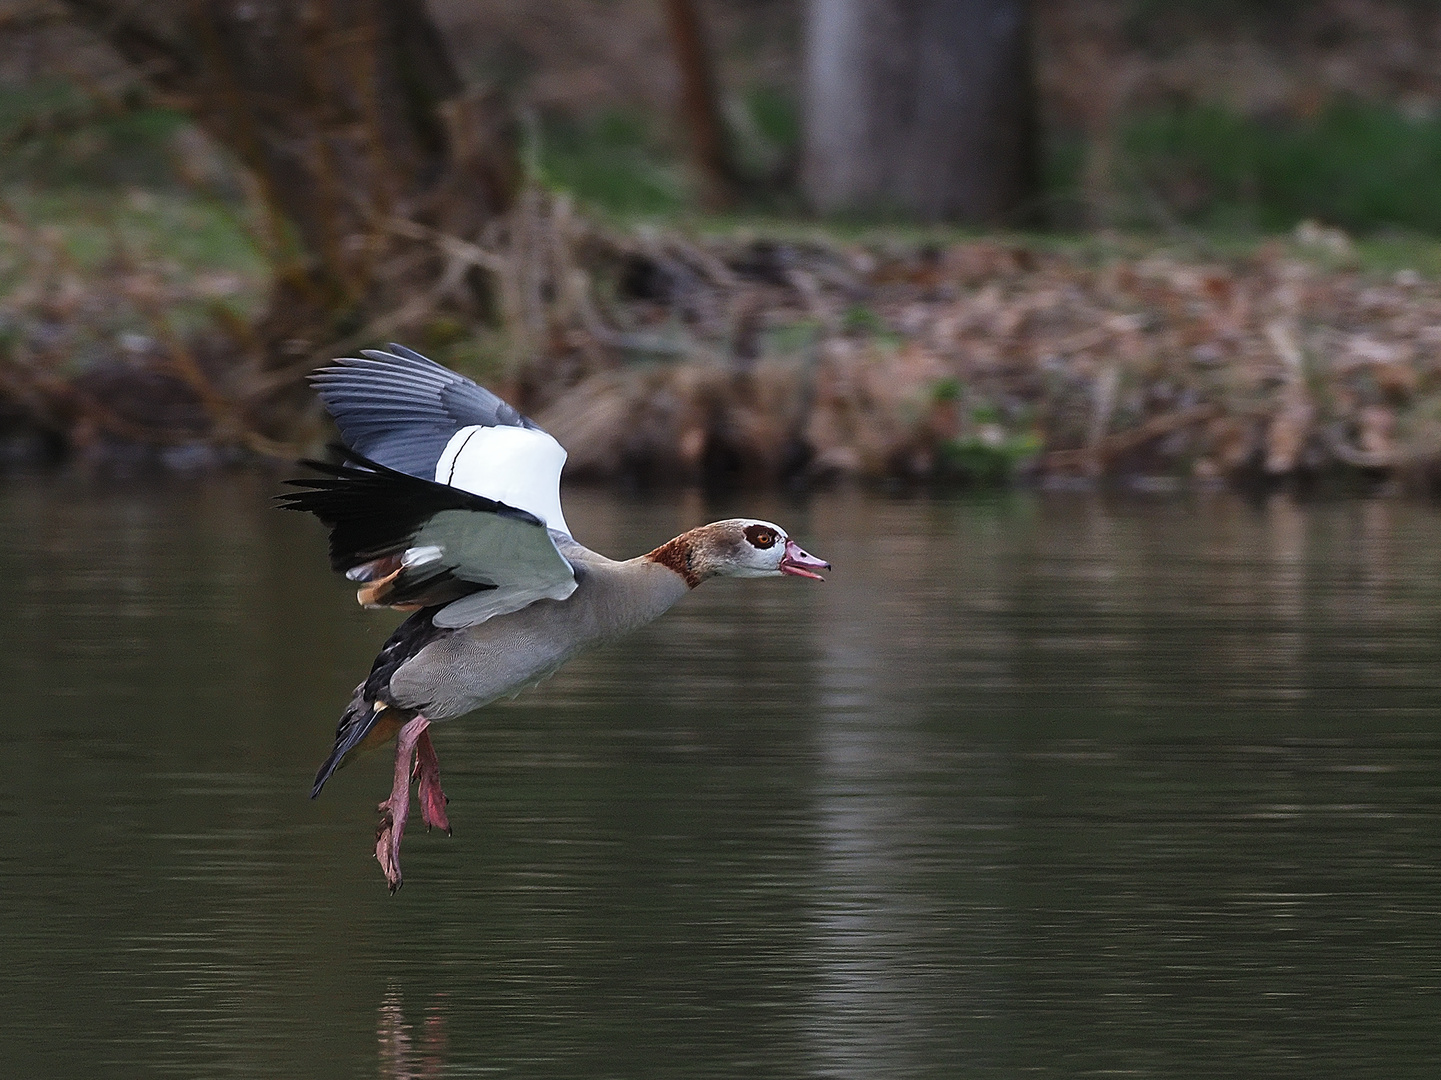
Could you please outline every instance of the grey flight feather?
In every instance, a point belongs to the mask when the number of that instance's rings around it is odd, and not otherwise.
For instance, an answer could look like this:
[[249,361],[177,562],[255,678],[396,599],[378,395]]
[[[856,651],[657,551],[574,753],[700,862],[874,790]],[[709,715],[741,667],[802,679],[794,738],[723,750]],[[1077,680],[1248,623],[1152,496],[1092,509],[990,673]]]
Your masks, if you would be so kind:
[[464,511],[443,511],[433,516],[412,539],[413,550],[432,546],[438,550],[435,564],[419,568],[422,572],[442,570],[463,579],[495,587],[454,601],[434,614],[434,626],[452,629],[480,624],[493,617],[510,613],[542,599],[565,600],[577,587],[571,564],[556,548],[555,535],[526,522]]
[[405,347],[392,342],[388,351],[362,350],[362,358],[343,358],[309,376],[349,447],[387,467],[425,479],[433,479],[436,463],[456,431],[472,425],[537,429],[536,425],[489,390]]
[[457,488],[399,472],[348,449],[353,466],[308,463],[326,476],[289,482],[304,489],[281,497],[284,508],[314,513],[331,529],[332,566],[347,572],[377,559],[398,557],[399,566],[386,571],[390,589],[377,597],[382,603],[419,601],[430,607],[476,591],[455,585],[470,582],[487,594],[484,603],[439,608],[434,625],[453,628],[475,625],[543,599],[564,600],[577,588],[572,565],[557,546],[570,540],[564,533],[549,530],[532,514]]

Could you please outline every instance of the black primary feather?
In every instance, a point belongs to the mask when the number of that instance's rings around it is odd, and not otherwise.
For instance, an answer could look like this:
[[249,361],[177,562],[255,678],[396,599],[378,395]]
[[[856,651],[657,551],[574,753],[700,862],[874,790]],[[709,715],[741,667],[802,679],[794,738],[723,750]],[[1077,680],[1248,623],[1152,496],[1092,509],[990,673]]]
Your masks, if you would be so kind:
[[282,509],[313,513],[330,529],[330,558],[333,569],[341,572],[380,557],[403,552],[426,523],[440,511],[455,510],[495,514],[544,528],[544,523],[529,512],[449,486],[394,470],[348,448],[337,448],[360,468],[307,460],[301,463],[325,475],[316,478],[288,479],[285,483],[305,490],[282,494],[276,501]]
[[363,358],[343,358],[311,375],[310,380],[334,418],[347,445],[390,468],[430,480],[440,457],[454,433],[469,425],[538,428],[535,424],[489,390],[405,347],[392,343],[388,351],[362,350]]
[[[433,641],[457,632],[433,626],[432,618],[439,607],[433,606],[416,611],[396,629],[380,651],[365,682],[357,688],[350,704],[338,722],[333,749],[318,771],[310,798],[316,798],[331,775],[344,763],[346,756],[364,740],[383,710],[375,710],[376,701],[397,709],[390,701],[388,691],[391,677],[400,666]],[[414,710],[401,710],[409,716]]]

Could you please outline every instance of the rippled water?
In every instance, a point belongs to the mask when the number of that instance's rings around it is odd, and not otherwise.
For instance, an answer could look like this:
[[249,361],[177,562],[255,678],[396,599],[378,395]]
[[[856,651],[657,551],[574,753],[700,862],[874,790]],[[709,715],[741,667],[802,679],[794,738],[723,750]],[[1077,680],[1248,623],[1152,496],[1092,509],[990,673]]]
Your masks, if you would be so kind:
[[712,582],[647,631],[576,661],[537,691],[436,731],[455,836],[412,832],[405,847],[406,888],[390,898],[371,855],[375,804],[390,784],[385,753],[340,773],[314,804],[305,797],[345,698],[395,619],[358,610],[325,567],[319,526],[266,508],[269,482],[241,476],[136,488],[75,478],[8,480],[0,489],[9,741],[0,771],[1,1074],[22,1077],[886,1077],[1051,1075],[1432,1077],[1441,1063],[1441,520],[1435,508],[1384,502],[1111,501],[1020,496],[993,501],[894,501],[848,494],[706,506],[574,492],[566,511],[580,538],[611,554],[639,553],[691,523],[744,510],[778,520],[837,567],[829,582]]

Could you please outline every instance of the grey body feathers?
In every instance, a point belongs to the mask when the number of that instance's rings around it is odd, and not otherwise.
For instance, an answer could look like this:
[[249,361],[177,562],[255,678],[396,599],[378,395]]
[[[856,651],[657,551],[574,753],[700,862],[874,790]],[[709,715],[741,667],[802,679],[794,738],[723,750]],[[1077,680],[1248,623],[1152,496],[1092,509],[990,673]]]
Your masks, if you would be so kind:
[[567,538],[560,551],[575,567],[578,585],[565,601],[541,600],[522,609],[437,637],[392,672],[387,689],[388,699],[433,721],[457,717],[542,680],[584,648],[620,636],[659,617],[688,591],[685,581],[673,571],[642,558],[616,563]]

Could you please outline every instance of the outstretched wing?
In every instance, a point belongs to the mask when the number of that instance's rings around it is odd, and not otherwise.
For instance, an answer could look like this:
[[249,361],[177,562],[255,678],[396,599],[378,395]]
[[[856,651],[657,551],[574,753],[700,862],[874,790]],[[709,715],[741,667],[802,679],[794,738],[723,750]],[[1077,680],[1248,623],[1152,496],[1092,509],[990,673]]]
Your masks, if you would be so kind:
[[282,508],[313,513],[329,527],[331,566],[363,584],[358,596],[365,604],[411,608],[446,604],[433,618],[438,627],[470,626],[545,599],[565,600],[576,588],[573,568],[560,553],[545,523],[532,513],[477,494],[395,470],[353,451],[347,451],[351,465],[306,462],[322,476],[285,482],[300,489],[280,497]]
[[361,358],[342,358],[312,374],[311,380],[337,424],[347,446],[389,469],[456,488],[530,512],[551,528],[569,534],[559,503],[559,477],[567,455],[557,441],[494,394],[470,380],[402,346],[391,343],[389,351],[363,350]]

